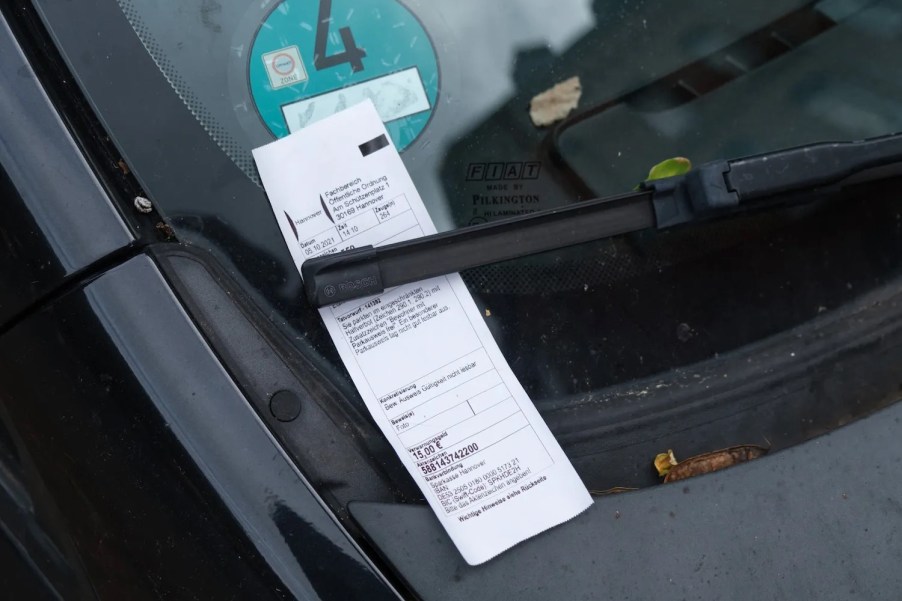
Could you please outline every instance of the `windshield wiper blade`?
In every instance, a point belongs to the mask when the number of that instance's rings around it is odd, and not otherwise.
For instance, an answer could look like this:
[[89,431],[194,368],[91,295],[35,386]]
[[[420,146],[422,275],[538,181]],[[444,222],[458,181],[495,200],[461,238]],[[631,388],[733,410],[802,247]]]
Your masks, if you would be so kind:
[[902,133],[859,141],[816,144],[738,159],[710,162],[679,176],[644,182],[638,192],[576,203],[569,206],[418,238],[377,248],[368,246],[306,260],[301,267],[307,299],[316,307],[380,293],[395,286],[484,265],[650,228],[662,229],[770,206],[804,202],[831,192],[854,175],[862,182],[890,176],[879,168],[902,163]]

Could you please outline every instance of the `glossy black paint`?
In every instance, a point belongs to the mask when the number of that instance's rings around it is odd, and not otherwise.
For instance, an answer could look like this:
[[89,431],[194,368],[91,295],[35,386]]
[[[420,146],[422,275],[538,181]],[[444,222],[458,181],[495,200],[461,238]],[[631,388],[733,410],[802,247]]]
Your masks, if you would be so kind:
[[36,516],[76,574],[76,596],[111,598],[393,598],[391,594],[289,462],[189,320],[150,258],[136,257],[36,313],[0,337],[0,400],[25,470]]
[[231,594],[236,591],[270,598],[280,585],[247,541],[235,540],[236,527],[223,518],[227,515],[175,439],[169,427],[152,405],[136,373],[128,376],[129,369],[113,341],[109,340],[83,292],[66,297],[22,322],[0,338],[0,361],[5,367],[0,383],[0,397],[6,416],[5,425],[12,434],[24,466],[24,481],[34,507],[35,521],[41,525],[78,578],[64,594],[82,597],[159,597],[182,592]]
[[151,242],[120,196],[118,209],[79,143],[97,146],[99,140],[73,137],[36,75],[6,20],[0,18],[0,321],[0,565],[2,594],[17,598],[248,598],[397,598],[393,590],[366,559],[269,432],[188,317],[154,263],[143,253]]
[[11,592],[19,592],[26,593],[35,601],[43,601],[57,598],[38,574],[18,550],[12,540],[0,534],[0,566],[4,566],[0,574],[0,590]]
[[15,315],[59,286],[65,278],[77,273],[93,263],[134,243],[135,239],[101,187],[49,99],[5,20],[0,19],[0,249],[0,326]]

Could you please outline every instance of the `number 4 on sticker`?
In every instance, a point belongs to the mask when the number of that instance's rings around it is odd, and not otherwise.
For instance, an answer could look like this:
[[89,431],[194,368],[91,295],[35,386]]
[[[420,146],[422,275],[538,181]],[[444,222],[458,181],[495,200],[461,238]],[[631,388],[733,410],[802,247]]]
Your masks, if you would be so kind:
[[318,20],[315,39],[314,56],[314,66],[317,71],[347,63],[350,64],[354,73],[365,70],[361,59],[366,57],[366,52],[357,46],[350,27],[346,26],[339,29],[339,33],[344,47],[344,51],[327,57],[327,41],[329,33],[329,28],[332,21],[331,13],[332,5],[332,0],[320,0]]

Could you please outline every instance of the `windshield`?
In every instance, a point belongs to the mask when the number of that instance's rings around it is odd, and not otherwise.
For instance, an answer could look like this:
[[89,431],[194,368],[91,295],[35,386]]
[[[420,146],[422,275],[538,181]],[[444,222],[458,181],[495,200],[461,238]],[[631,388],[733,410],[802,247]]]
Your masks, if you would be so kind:
[[[685,4],[607,0],[360,0],[270,0],[239,2],[146,0],[84,1],[76,13],[60,3],[35,0],[89,99],[130,167],[181,243],[213,254],[290,344],[321,367],[353,403],[360,402],[315,311],[304,300],[302,284],[257,177],[251,150],[365,98],[373,99],[439,231],[576,203],[585,198],[631,191],[661,160],[682,155],[696,164],[820,141],[860,139],[902,130],[902,39],[898,35],[902,2],[848,0],[751,2],[716,0]],[[646,456],[635,457],[612,471],[597,433],[669,389],[702,395],[759,360],[760,344],[843,309],[898,276],[902,230],[896,198],[885,192],[869,194],[866,202],[822,202],[669,232],[642,232],[470,270],[462,274],[506,359],[591,488],[647,483]],[[574,111],[551,126],[538,125],[529,105],[536,96],[576,76],[581,91]],[[752,427],[753,437],[785,444],[830,426],[820,423],[795,436]],[[65,33],[70,18],[88,23],[100,40]],[[826,418],[834,426],[847,411],[841,408]],[[751,379],[781,368],[774,361]]]

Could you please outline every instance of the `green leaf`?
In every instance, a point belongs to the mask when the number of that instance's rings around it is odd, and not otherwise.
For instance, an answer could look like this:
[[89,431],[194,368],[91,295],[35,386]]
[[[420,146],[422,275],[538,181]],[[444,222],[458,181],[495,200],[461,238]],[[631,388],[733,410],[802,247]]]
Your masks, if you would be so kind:
[[688,158],[682,157],[675,157],[663,161],[653,166],[650,170],[646,181],[661,179],[685,174],[691,170],[692,166],[691,162]]

